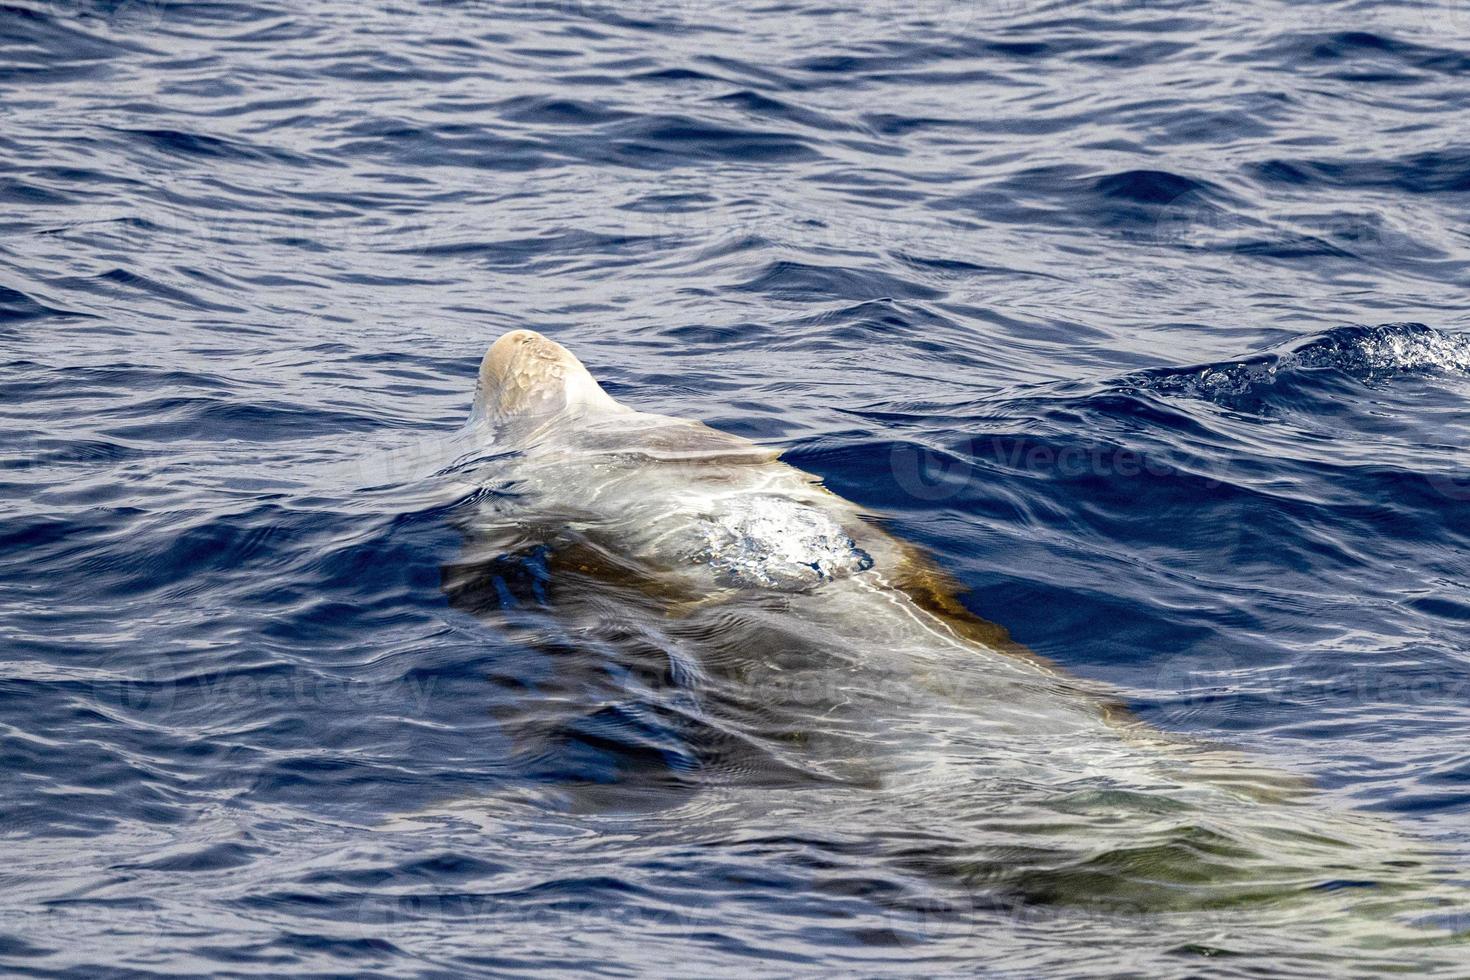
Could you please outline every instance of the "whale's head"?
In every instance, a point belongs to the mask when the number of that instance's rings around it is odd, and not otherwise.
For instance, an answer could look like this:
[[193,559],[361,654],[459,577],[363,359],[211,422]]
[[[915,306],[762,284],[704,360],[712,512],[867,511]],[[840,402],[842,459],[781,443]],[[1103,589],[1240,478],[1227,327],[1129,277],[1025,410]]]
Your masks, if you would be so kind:
[[579,411],[622,412],[627,410],[606,393],[574,354],[560,344],[531,330],[517,329],[503,335],[490,347],[481,364],[474,407],[475,416],[495,423],[547,418],[561,413]]

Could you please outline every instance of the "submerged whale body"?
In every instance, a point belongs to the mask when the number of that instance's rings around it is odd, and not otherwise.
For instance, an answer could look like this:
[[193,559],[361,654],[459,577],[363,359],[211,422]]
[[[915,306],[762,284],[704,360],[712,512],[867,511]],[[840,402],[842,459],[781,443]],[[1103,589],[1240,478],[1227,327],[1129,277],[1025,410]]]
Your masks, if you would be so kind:
[[[442,576],[451,600],[550,652],[555,674],[539,702],[519,708],[523,753],[569,808],[611,806],[689,815],[691,828],[760,815],[786,829],[783,838],[831,842],[834,854],[860,851],[906,873],[954,882],[969,907],[1014,904],[1118,913],[1224,914],[1261,949],[1279,942],[1283,957],[1370,940],[1384,949],[1423,947],[1427,933],[1390,914],[1447,902],[1429,865],[1375,819],[1328,811],[1297,779],[1223,749],[1187,744],[1134,721],[1105,691],[1058,671],[964,608],[954,583],[918,551],[886,533],[874,520],[765,448],[693,421],[635,411],[612,398],[565,347],[532,331],[517,329],[494,343],[480,368],[472,425],[495,452],[465,525],[465,552]],[[564,778],[556,758],[610,759],[602,782]]]

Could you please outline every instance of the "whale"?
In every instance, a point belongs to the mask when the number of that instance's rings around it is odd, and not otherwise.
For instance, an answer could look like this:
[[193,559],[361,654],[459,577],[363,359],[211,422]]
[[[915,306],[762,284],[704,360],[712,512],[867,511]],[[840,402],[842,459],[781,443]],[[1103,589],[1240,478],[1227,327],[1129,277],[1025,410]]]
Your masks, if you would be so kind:
[[[782,840],[823,841],[834,863],[858,854],[908,875],[949,882],[968,909],[1081,909],[1111,916],[1211,914],[1210,929],[1232,931],[1245,943],[1310,956],[1367,942],[1379,950],[1436,948],[1410,914],[1464,904],[1430,854],[1382,820],[1327,805],[1305,778],[1223,746],[1162,732],[1135,719],[1112,691],[1064,671],[967,609],[963,588],[932,559],[885,528],[883,521],[762,445],[693,420],[640,411],[612,397],[570,349],[535,331],[517,328],[494,341],[480,364],[468,429],[487,454],[464,479],[477,486],[458,518],[463,548],[440,572],[450,603],[548,655],[547,679],[504,718],[542,774],[546,802],[566,810],[658,814],[659,833],[778,824]],[[586,778],[591,758],[606,764],[601,778]],[[556,759],[583,759],[581,774]]]

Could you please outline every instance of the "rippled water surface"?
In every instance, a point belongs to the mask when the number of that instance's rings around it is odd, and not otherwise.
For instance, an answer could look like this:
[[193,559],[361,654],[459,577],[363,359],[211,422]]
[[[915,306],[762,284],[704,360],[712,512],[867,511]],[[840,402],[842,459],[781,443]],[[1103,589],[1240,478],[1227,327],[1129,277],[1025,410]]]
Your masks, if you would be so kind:
[[[582,971],[612,974],[1339,975],[1398,967],[1465,976],[1470,753],[1470,9],[1460,3],[913,2],[718,4],[706,0],[250,3],[18,0],[0,6],[0,726],[4,851],[0,963],[9,975],[490,975]],[[517,326],[555,336],[625,404],[706,422],[773,447],[935,558],[973,611],[1155,729],[1298,776],[1319,788],[1308,811],[1361,822],[1435,880],[1433,901],[1395,906],[1388,885],[1344,860],[1241,908],[1158,901],[1195,867],[1234,860],[1228,822],[1137,820],[1056,867],[1026,848],[1041,818],[1006,806],[984,759],[933,749],[978,795],[937,799],[892,757],[873,780],[822,769],[813,749],[844,696],[831,686],[780,695],[809,713],[782,738],[732,740],[707,717],[698,651],[651,669],[645,633],[554,609],[586,584],[537,547],[485,566],[466,561],[467,525],[498,489],[478,479],[493,452],[464,427],[486,345]],[[1314,896],[1344,896],[1356,915],[1424,932],[1365,952],[1300,931]],[[716,612],[687,617],[713,646],[737,644]],[[1123,803],[1091,785],[1074,798],[1090,820]],[[983,823],[988,861],[956,848]],[[1147,900],[1108,887],[1157,880]],[[757,644],[738,654],[775,671]]]

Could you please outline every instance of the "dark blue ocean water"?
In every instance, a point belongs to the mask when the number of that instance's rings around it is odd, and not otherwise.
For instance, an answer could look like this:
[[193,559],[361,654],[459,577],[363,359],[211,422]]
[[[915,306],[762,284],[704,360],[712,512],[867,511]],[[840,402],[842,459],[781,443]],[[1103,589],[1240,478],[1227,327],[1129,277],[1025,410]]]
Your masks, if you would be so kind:
[[[705,421],[771,445],[928,551],[968,589],[967,606],[1075,675],[1112,685],[1137,716],[1162,729],[1226,744],[1313,779],[1333,807],[1375,812],[1470,869],[1470,340],[1470,7],[1457,2],[787,2],[731,4],[699,0],[318,3],[17,0],[0,6],[0,797],[0,964],[8,975],[500,975],[524,973],[1094,975],[1122,971],[1150,939],[1098,920],[1012,918],[1009,932],[926,913],[920,887],[867,862],[862,827],[819,841],[785,833],[780,811],[735,818],[699,798],[629,805],[645,781],[698,755],[629,688],[569,675],[555,652],[523,645],[447,596],[440,571],[459,551],[457,465],[479,357],[503,330],[529,326],[563,341],[627,404]],[[1149,951],[1150,970],[1272,972],[1238,944],[1208,962],[1199,942]],[[617,807],[567,807],[561,787],[589,782],[628,790]]]

